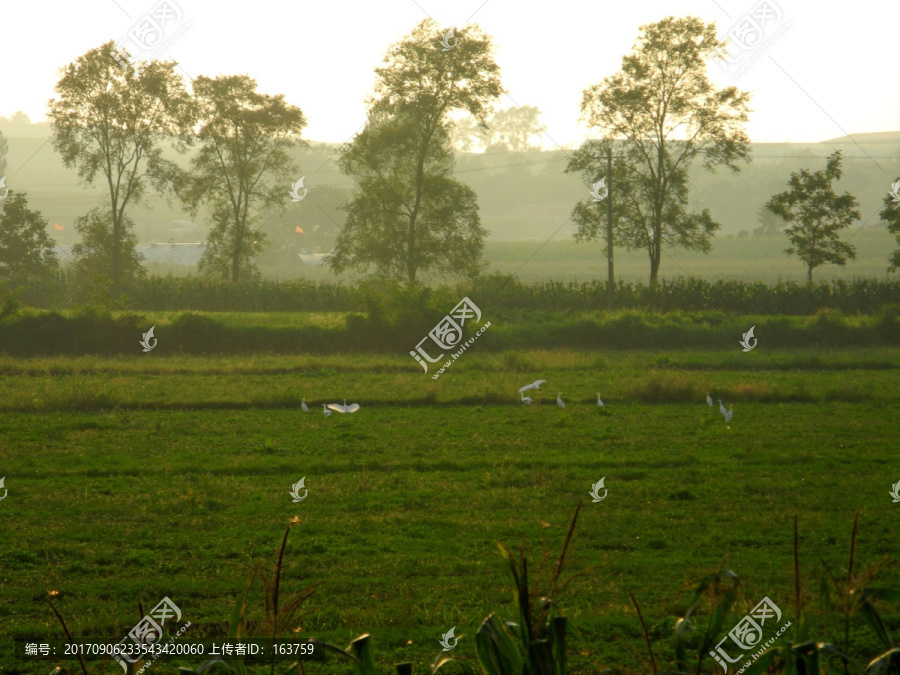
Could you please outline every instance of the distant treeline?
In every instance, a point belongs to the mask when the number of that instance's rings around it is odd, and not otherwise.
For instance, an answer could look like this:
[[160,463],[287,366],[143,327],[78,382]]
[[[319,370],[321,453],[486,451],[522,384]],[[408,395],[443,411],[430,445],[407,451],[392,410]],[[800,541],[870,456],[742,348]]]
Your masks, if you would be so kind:
[[[847,314],[875,314],[885,305],[900,303],[900,280],[883,281],[862,279],[852,281],[834,280],[810,285],[784,281],[773,285],[760,282],[683,279],[661,280],[655,289],[639,284],[620,282],[616,285],[614,307],[618,309],[639,309],[659,312],[712,310],[741,314],[770,315],[811,315],[822,309],[835,309]],[[151,277],[130,289],[117,308],[141,311],[274,312],[334,311],[345,312],[364,312],[368,310],[367,298],[382,291],[370,284],[348,285],[325,282],[264,280],[244,283],[212,282],[195,277]],[[609,307],[607,283],[598,281],[587,283],[542,282],[523,284],[511,276],[493,275],[451,288],[443,287],[441,291],[451,304],[442,311],[448,311],[458,300],[467,295],[484,310],[536,310],[559,312],[605,309]],[[21,303],[31,307],[69,309],[81,306],[78,297],[62,285],[26,288],[16,295]]]

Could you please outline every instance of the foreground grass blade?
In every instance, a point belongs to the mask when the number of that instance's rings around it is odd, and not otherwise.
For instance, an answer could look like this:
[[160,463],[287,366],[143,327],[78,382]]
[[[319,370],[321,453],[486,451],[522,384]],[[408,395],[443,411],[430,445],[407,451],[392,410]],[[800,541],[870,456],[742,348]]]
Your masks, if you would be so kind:
[[359,675],[375,675],[374,656],[374,652],[371,635],[367,634],[363,634],[351,642],[349,649],[358,662],[355,665],[355,672]]
[[521,675],[523,671],[523,661],[512,638],[506,630],[498,617],[492,613],[485,620],[476,634],[476,649],[479,661],[487,675]]
[[[230,620],[229,632],[228,636],[229,640],[236,641],[240,640],[243,620],[246,609],[247,599],[248,594],[256,573],[251,573],[244,591],[235,604]],[[242,660],[236,660],[232,659],[232,667],[235,673],[239,675],[247,675],[247,671]]]
[[431,671],[432,675],[446,665],[452,664],[456,665],[463,674],[464,675],[476,675],[475,670],[470,666],[462,662],[453,659],[447,656],[443,656],[434,666]]
[[550,623],[550,643],[555,665],[554,675],[566,675],[566,647],[567,617],[554,617]]
[[892,673],[900,672],[900,649],[893,649],[871,661],[868,665],[865,671],[866,675],[888,675]]

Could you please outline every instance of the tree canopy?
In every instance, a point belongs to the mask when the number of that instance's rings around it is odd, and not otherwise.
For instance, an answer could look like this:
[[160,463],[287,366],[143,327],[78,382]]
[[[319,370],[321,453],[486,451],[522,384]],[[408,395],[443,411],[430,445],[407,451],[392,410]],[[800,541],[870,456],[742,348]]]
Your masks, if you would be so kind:
[[[706,66],[719,47],[715,26],[692,17],[679,18],[667,17],[659,22],[643,26],[633,52],[623,57],[621,71],[584,90],[581,108],[583,121],[603,134],[602,140],[586,142],[573,156],[566,170],[581,172],[588,186],[606,175],[606,149],[613,147],[617,156],[611,182],[615,236],[626,248],[647,250],[650,263],[650,285],[656,285],[664,246],[709,252],[711,236],[720,226],[705,209],[700,213],[688,212],[689,187],[688,170],[693,160],[700,159],[704,168],[713,172],[722,165],[737,173],[741,162],[749,159],[749,139],[742,128],[748,119],[749,94],[734,87],[715,89],[707,78]],[[579,228],[577,237],[585,241],[597,237],[606,214],[606,204],[585,199],[576,206],[572,216]]]
[[[900,245],[900,201],[896,201],[893,195],[889,194],[882,199],[884,205],[879,214],[880,218],[886,225],[889,232],[895,235],[899,247]],[[900,248],[890,253],[888,272],[893,272],[900,268]],[[895,191],[900,192],[900,177],[898,177],[891,186]]]
[[356,191],[345,208],[347,219],[328,264],[338,273],[351,269],[373,271],[375,275],[415,283],[421,270],[439,274],[473,275],[483,267],[481,257],[486,231],[481,226],[474,191],[451,177],[453,158],[450,142],[450,112],[464,110],[480,122],[491,112],[490,102],[502,93],[498,66],[493,59],[491,40],[475,25],[457,31],[457,46],[447,51],[440,50],[438,24],[426,19],[386,54],[384,67],[378,68],[375,95],[370,99],[367,125],[342,155],[339,164],[342,172],[357,179]]
[[832,181],[842,178],[841,151],[835,151],[828,158],[825,170],[812,173],[805,169],[791,174],[789,189],[772,197],[766,205],[769,210],[786,221],[789,226],[785,231],[792,245],[784,251],[789,255],[797,255],[807,266],[807,280],[811,284],[813,270],[828,263],[844,266],[848,259],[856,259],[856,247],[839,239],[839,232],[860,218],[858,201],[848,192],[838,196],[832,186]]
[[198,76],[193,82],[194,102],[199,128],[199,151],[191,158],[191,171],[183,175],[179,195],[195,216],[202,204],[209,208],[213,225],[207,240],[207,246],[200,263],[200,269],[212,275],[239,281],[258,274],[253,260],[263,248],[265,234],[260,231],[264,223],[254,227],[266,209],[287,206],[290,186],[299,179],[298,169],[288,154],[288,150],[304,143],[300,135],[307,122],[300,108],[286,103],[282,95],[271,96],[257,92],[257,82],[246,75],[211,77]]
[[46,280],[58,271],[58,259],[53,249],[54,245],[46,230],[48,223],[39,212],[28,208],[26,195],[10,190],[6,198],[0,201],[0,278],[9,282],[12,287],[21,286],[41,280]]
[[100,176],[107,188],[108,208],[84,217],[82,223],[93,236],[92,243],[79,250],[89,252],[92,258],[107,257],[111,294],[120,293],[127,282],[133,280],[134,238],[131,234],[131,223],[126,214],[128,207],[142,202],[149,185],[161,191],[178,169],[174,163],[164,158],[160,139],[173,139],[179,149],[184,149],[191,125],[189,97],[172,61],[151,61],[123,70],[110,54],[116,44],[112,41],[87,52],[68,65],[56,87],[58,98],[50,101],[48,114],[52,129],[52,143],[67,168],[77,167],[79,176],[86,184],[94,184]]

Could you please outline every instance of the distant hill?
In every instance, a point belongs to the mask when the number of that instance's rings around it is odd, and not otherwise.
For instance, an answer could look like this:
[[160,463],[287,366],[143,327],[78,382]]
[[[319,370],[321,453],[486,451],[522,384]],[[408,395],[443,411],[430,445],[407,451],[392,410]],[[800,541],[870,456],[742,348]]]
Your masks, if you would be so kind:
[[852,136],[844,136],[832,139],[819,142],[821,143],[830,143],[834,144],[839,143],[879,143],[900,143],[900,130],[896,131],[892,131],[865,133],[854,134]]

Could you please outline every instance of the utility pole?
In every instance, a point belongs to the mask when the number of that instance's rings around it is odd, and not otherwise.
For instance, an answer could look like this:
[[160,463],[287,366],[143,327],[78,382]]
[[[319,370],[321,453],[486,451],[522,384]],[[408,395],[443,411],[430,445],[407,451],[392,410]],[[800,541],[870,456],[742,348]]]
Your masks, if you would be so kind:
[[608,262],[608,292],[609,308],[612,309],[614,305],[614,277],[613,244],[612,209],[612,165],[611,142],[607,152],[607,240]]

